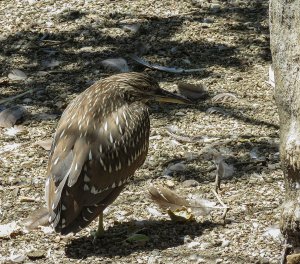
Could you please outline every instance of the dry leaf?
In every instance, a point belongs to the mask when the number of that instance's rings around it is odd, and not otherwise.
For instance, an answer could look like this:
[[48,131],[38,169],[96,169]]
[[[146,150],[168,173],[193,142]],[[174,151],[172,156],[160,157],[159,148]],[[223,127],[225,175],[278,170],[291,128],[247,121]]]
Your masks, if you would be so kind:
[[27,112],[25,108],[21,106],[13,106],[0,112],[0,127],[6,127],[6,128],[14,126],[15,124],[23,118],[24,118]]
[[165,187],[159,186],[156,188],[152,186],[151,186],[149,190],[150,195],[151,199],[155,202],[163,209],[169,209],[173,211],[177,209],[181,209],[183,207],[189,207],[189,203],[186,199],[179,196],[176,193]]
[[175,211],[167,210],[167,212],[170,217],[172,221],[176,222],[180,222],[195,221],[195,217],[194,216],[191,212],[191,211],[184,207],[180,209],[176,209]]
[[130,58],[142,65],[149,68],[166,72],[173,73],[183,73],[196,72],[203,71],[203,69],[186,69],[170,67],[167,67],[155,64],[151,64],[145,60],[141,58],[136,55],[131,55]]
[[135,33],[137,33],[139,30],[141,25],[139,24],[126,24],[128,25],[124,25],[121,27],[125,30],[124,31]]
[[46,60],[42,62],[42,65],[47,68],[53,68],[58,66],[62,63],[60,61],[53,59],[51,60]]
[[284,239],[282,234],[278,225],[271,225],[273,226],[269,226],[263,234],[263,236],[270,237],[274,239],[274,240],[281,241]]
[[22,71],[18,69],[14,69],[8,74],[8,78],[12,80],[25,80],[27,77],[27,75]]
[[46,256],[46,252],[42,250],[33,250],[29,252],[28,251],[27,255],[29,259],[33,260],[42,259],[40,258],[45,258]]
[[126,60],[122,58],[111,58],[113,59],[108,59],[101,61],[101,64],[106,68],[110,70],[121,72],[129,72],[129,68]]
[[182,95],[188,98],[189,99],[193,99],[195,100],[200,99],[204,99],[208,97],[208,92],[207,92],[202,84],[192,84],[180,82],[177,86],[180,93]]
[[223,102],[233,100],[231,101],[236,100],[237,100],[237,99],[236,95],[235,95],[231,93],[222,93],[218,94],[211,99],[213,103],[214,102]]
[[0,239],[3,238],[8,238],[12,237],[16,234],[20,232],[20,228],[19,227],[15,221],[9,223],[8,224],[0,225]]
[[154,216],[159,217],[163,215],[156,209],[151,207],[147,207],[146,209],[148,212],[149,213]]
[[35,144],[40,146],[44,149],[49,151],[51,148],[53,139],[52,138],[48,138],[50,139],[47,139],[36,142],[37,143]]
[[226,111],[225,111],[222,109],[218,107],[211,107],[207,109],[206,112],[208,114],[213,114],[217,113],[215,114],[227,115]]
[[26,132],[25,128],[22,126],[16,126],[8,128],[7,128],[5,132],[4,133],[5,135],[10,136],[16,136]]
[[265,82],[269,84],[274,88],[275,88],[275,80],[274,71],[272,67],[272,65],[270,65],[269,68],[269,80]]
[[133,233],[135,234],[133,234],[126,239],[125,239],[124,243],[125,242],[136,245],[140,246],[144,246],[150,239],[149,237],[143,234]]
[[27,256],[21,253],[16,253],[18,254],[12,253],[11,254],[9,258],[10,261],[14,263],[20,263],[24,261],[26,257]]
[[[165,187],[159,186],[156,187],[152,186],[149,188],[150,198],[161,208],[165,210],[169,210],[168,213],[170,215],[171,213],[175,220],[177,216],[179,217],[183,217],[186,219],[193,219],[194,215],[203,216],[208,214],[214,209],[224,209],[224,207],[217,207],[215,203],[204,199],[196,198],[191,199],[193,200],[188,200],[176,194],[176,193]],[[170,210],[172,213],[169,212]]]

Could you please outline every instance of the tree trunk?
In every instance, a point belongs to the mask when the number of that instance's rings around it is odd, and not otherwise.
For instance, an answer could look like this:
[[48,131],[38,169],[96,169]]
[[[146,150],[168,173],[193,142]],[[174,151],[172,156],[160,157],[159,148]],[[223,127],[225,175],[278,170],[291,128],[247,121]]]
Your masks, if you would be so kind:
[[279,113],[280,123],[280,144],[281,160],[285,178],[285,187],[286,191],[281,220],[281,230],[287,239],[288,243],[293,245],[295,248],[300,246],[300,0],[270,0],[270,23],[271,47],[275,77],[275,98]]

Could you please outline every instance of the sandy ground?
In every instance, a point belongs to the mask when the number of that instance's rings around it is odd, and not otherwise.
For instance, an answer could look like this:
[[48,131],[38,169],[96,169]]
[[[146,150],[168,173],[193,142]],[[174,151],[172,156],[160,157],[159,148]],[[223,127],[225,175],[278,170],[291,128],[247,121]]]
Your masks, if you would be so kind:
[[[193,106],[150,104],[151,128],[150,147],[147,160],[137,173],[135,179],[105,212],[105,227],[109,236],[95,242],[89,233],[96,228],[96,222],[78,234],[64,237],[43,228],[29,233],[20,230],[12,232],[9,237],[0,237],[0,262],[49,263],[222,263],[279,263],[282,239],[278,234],[278,225],[284,189],[278,151],[278,118],[273,96],[273,88],[265,82],[268,78],[268,69],[271,62],[268,26],[268,1],[170,1],[49,1],[17,1],[8,0],[0,2],[0,94],[2,99],[19,94],[29,89],[40,89],[5,104],[6,108],[17,104],[26,107],[28,114],[22,124],[22,132],[12,136],[7,128],[0,128],[0,226],[17,221],[19,225],[33,211],[43,205],[43,189],[45,178],[48,152],[35,143],[51,137],[61,114],[69,101],[95,81],[114,73],[100,64],[102,60],[121,57],[127,60],[131,71],[144,71],[145,67],[139,65],[128,57],[135,52],[151,63],[188,69],[201,68],[201,72],[177,74],[155,71],[150,71],[165,89],[175,91],[179,82],[205,85],[209,97],[205,100],[200,100]],[[215,159],[210,153],[217,150],[228,168],[222,180],[220,194],[223,200],[230,208],[223,226],[222,210],[213,210],[209,215],[196,217],[196,222],[175,223],[148,198],[149,185],[165,185],[180,195],[192,199],[204,198],[218,203],[211,190],[216,173]],[[16,81],[6,77],[14,69],[20,69],[29,76],[24,80]],[[236,98],[231,97],[224,101],[212,100],[213,96],[224,92],[234,94]],[[127,241],[135,233],[144,234],[150,241]],[[168,134],[167,127],[176,135],[199,139],[190,143]],[[176,170],[172,172],[169,165],[175,165]]]

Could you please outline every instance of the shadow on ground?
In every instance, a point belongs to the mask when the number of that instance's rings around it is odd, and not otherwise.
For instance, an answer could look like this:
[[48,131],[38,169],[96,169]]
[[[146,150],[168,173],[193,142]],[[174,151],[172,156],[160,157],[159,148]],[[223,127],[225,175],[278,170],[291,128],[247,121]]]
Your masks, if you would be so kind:
[[[83,259],[89,256],[99,256],[108,257],[129,255],[134,252],[143,251],[148,252],[156,249],[161,250],[185,244],[184,243],[184,237],[188,236],[192,238],[201,236],[202,232],[207,229],[212,229],[220,225],[210,222],[198,223],[194,222],[186,223],[176,223],[176,222],[160,220],[161,221],[152,221],[130,222],[119,223],[110,228],[106,231],[107,237],[95,240],[91,237],[87,237],[87,236],[72,240],[65,248],[66,256],[73,259]],[[126,239],[136,232],[142,234],[148,237],[149,241],[144,244],[135,242],[127,242]]]

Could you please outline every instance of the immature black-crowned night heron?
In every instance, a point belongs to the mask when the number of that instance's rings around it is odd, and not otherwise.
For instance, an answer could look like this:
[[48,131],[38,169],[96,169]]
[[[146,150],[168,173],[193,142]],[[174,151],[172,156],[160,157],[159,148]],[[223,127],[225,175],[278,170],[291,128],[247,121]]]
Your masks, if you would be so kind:
[[48,220],[57,232],[64,234],[76,232],[90,224],[99,215],[99,224],[96,236],[101,235],[103,231],[103,210],[116,199],[124,187],[130,180],[138,168],[144,163],[148,149],[150,124],[148,110],[144,102],[151,100],[180,103],[191,103],[187,99],[163,90],[153,78],[141,73],[125,73],[115,75],[97,82],[74,99],[64,112],[59,122],[52,146],[48,166],[48,175],[45,188]]

